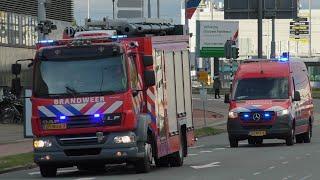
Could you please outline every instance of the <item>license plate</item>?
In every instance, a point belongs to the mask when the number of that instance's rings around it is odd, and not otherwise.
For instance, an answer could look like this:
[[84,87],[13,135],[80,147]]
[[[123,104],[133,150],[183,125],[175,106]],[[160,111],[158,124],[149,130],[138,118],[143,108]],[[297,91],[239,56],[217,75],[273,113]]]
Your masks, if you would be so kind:
[[67,129],[67,124],[66,123],[62,123],[60,124],[50,124],[44,125],[44,129],[49,130],[54,130]]
[[261,136],[265,136],[267,134],[266,131],[252,131],[248,134],[251,136],[256,136],[254,137]]

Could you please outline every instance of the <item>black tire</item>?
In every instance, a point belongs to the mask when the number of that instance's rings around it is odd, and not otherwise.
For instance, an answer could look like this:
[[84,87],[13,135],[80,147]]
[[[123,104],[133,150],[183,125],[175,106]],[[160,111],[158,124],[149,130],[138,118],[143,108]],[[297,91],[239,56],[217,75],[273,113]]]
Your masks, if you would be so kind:
[[155,165],[158,167],[169,167],[169,158],[167,157],[162,157],[160,158],[155,158]]
[[149,143],[145,143],[144,148],[144,157],[141,159],[137,160],[134,164],[136,171],[136,173],[147,173],[151,170],[152,156],[152,147]]
[[229,137],[229,141],[231,149],[232,148],[237,148],[239,146],[239,142],[238,139],[237,139],[233,137]]
[[172,155],[169,159],[170,162],[169,162],[172,167],[179,167],[183,166],[184,160],[184,150],[185,144],[184,139],[181,135],[180,137],[180,147],[179,151],[173,154]]
[[57,174],[57,168],[55,167],[40,165],[40,172],[43,178],[44,177],[55,177]]
[[248,144],[251,145],[255,145],[256,143],[256,142],[254,138],[248,138]]
[[303,143],[304,140],[303,139],[302,135],[300,134],[295,136],[296,140],[296,143],[300,144]]
[[305,143],[311,143],[312,133],[312,126],[313,125],[309,124],[308,132],[307,132],[302,135],[303,141]]
[[295,127],[291,128],[289,136],[286,138],[286,144],[287,146],[291,146],[294,145],[294,140],[295,134],[294,136],[295,132],[294,128]]
[[262,145],[263,143],[263,138],[256,138],[255,141],[256,145]]

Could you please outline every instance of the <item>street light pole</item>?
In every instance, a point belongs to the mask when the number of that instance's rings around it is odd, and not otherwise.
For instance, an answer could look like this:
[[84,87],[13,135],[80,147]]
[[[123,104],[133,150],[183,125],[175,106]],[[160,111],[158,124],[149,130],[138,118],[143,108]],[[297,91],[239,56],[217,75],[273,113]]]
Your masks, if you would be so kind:
[[89,20],[90,18],[90,0],[87,0],[87,14],[88,12],[87,17]]
[[312,10],[311,8],[312,4],[312,0],[309,0],[309,24],[310,22],[309,27],[309,57],[313,56],[312,55]]
[[113,4],[113,21],[115,18],[115,0],[112,0]]

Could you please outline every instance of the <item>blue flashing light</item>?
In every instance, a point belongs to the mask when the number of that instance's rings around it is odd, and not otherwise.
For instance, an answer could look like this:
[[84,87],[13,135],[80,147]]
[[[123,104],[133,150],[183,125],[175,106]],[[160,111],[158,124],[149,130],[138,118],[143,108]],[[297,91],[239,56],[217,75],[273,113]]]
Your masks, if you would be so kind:
[[243,117],[246,121],[247,120],[250,118],[250,114],[249,113],[245,113],[244,115],[243,113]]
[[55,41],[53,40],[42,40],[40,41],[38,42],[40,43],[44,43],[42,44],[49,43],[53,43]]
[[96,118],[100,118],[100,114],[94,114],[95,119]]
[[270,120],[271,118],[271,114],[269,112],[265,112],[267,113],[264,113],[264,119],[266,120]]
[[66,116],[60,116],[60,120],[66,120]]
[[280,61],[284,62],[289,61],[289,56],[290,58],[289,52],[285,52],[280,56],[279,61]]
[[115,39],[127,38],[129,36],[125,35],[115,35],[110,38]]

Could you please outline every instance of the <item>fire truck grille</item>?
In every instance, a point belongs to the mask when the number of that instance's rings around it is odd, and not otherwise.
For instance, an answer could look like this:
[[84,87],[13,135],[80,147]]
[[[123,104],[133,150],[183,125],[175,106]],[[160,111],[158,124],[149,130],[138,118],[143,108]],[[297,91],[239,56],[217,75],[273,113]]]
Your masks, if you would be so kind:
[[52,130],[65,129],[84,128],[97,127],[112,126],[116,126],[121,124],[121,114],[110,114],[106,115],[102,116],[104,117],[95,118],[91,116],[74,116],[66,117],[65,120],[58,120],[54,118],[47,118],[41,119],[41,123],[44,130]]
[[96,136],[96,134],[87,134],[83,135],[71,135],[57,136],[56,138],[58,143],[62,146],[76,146],[91,145],[95,145],[105,143],[106,139],[106,134],[103,135],[103,139],[102,137],[99,142],[99,137]]

